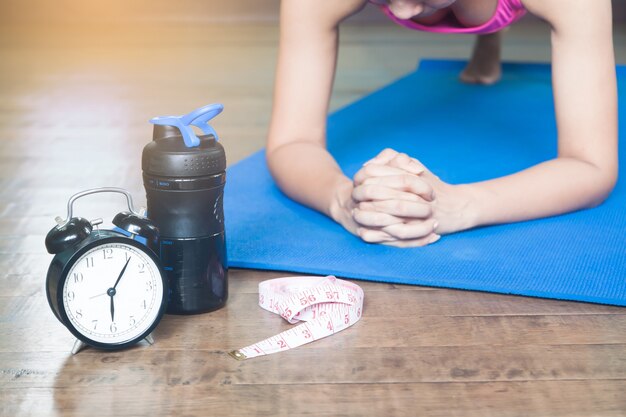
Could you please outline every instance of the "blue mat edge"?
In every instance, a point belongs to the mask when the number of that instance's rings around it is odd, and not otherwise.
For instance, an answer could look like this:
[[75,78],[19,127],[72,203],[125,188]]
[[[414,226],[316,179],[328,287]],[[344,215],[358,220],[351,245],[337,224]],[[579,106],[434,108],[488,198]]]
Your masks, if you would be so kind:
[[459,285],[451,286],[443,284],[439,285],[433,285],[420,279],[416,278],[409,280],[401,278],[393,278],[394,282],[367,275],[359,275],[358,277],[351,274],[345,275],[343,271],[327,269],[311,268],[307,267],[306,269],[296,266],[276,264],[269,268],[263,264],[251,262],[236,262],[228,266],[230,267],[246,269],[256,269],[324,276],[333,275],[342,278],[382,283],[390,283],[404,285],[410,285],[426,287],[468,291],[474,291],[507,295],[524,296],[537,298],[590,303],[626,307],[626,301],[618,300],[610,298],[590,297],[576,297],[569,294],[564,294],[552,292],[529,291],[522,293],[503,288],[490,286],[483,286]]

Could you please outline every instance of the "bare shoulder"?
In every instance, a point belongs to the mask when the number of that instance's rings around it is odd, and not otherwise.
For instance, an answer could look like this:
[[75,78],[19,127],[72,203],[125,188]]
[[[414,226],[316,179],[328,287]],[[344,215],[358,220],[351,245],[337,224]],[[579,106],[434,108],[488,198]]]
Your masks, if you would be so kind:
[[526,9],[533,14],[549,23],[555,29],[565,26],[575,26],[590,21],[588,20],[606,19],[608,10],[609,21],[611,14],[611,0],[596,0],[592,1],[584,0],[521,0]]

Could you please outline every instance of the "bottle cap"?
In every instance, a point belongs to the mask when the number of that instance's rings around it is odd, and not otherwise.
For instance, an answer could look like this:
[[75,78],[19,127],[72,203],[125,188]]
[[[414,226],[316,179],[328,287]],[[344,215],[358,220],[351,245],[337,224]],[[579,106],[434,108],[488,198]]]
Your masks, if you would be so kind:
[[185,115],[177,116],[161,116],[150,119],[150,123],[157,125],[161,125],[178,128],[182,136],[187,147],[195,147],[200,145],[200,140],[195,133],[191,126],[195,126],[201,129],[205,135],[213,135],[215,140],[219,140],[217,134],[213,128],[207,122],[223,111],[223,105],[218,103],[203,106]]
[[[154,118],[149,121],[154,124],[153,135],[153,141],[144,147],[142,158],[142,168],[145,173],[157,176],[170,177],[195,177],[213,175],[223,172],[226,168],[226,161],[224,149],[217,139],[217,133],[207,122],[221,112],[224,107],[220,104],[212,104],[201,108],[182,116],[163,116]],[[198,137],[191,126],[199,127],[205,134]]]

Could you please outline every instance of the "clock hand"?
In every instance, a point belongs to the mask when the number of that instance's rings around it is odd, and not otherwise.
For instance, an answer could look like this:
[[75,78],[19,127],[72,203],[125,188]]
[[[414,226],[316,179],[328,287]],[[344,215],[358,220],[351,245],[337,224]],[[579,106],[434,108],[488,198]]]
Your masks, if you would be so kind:
[[112,294],[110,297],[110,301],[111,317],[113,323],[114,321],[114,297]]
[[111,287],[115,290],[121,279],[131,259],[131,257],[129,257],[119,275],[113,287]]
[[110,305],[111,317],[113,323],[114,321],[114,297],[116,294],[116,288],[120,281],[130,261],[131,257],[129,257],[121,271],[113,287],[111,288],[107,291],[107,295],[109,295],[110,299]]
[[106,293],[103,293],[93,296],[88,299],[91,299],[96,298],[104,295],[108,295],[108,292],[104,292]]

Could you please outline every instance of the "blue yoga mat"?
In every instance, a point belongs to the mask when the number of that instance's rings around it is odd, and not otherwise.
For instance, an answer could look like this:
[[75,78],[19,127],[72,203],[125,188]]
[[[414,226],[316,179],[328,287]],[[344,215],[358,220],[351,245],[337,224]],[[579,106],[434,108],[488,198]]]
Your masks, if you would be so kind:
[[[225,202],[229,265],[233,267],[276,270],[316,274],[333,274],[345,278],[484,291],[620,305],[626,306],[626,185],[622,179],[609,199],[600,207],[547,219],[481,228],[446,236],[435,244],[422,248],[403,249],[365,243],[326,217],[287,199],[274,184],[269,175],[262,150],[229,168]],[[457,81],[463,62],[426,61],[413,73],[331,115],[328,124],[328,147],[346,174],[351,177],[369,159],[387,146],[418,158],[444,181],[455,183],[479,181],[512,173],[556,155],[556,133],[549,66],[536,64],[505,64],[502,82],[492,87],[465,85]],[[620,99],[626,102],[626,66],[618,69]],[[621,136],[625,134],[626,118],[623,105],[620,110]],[[624,172],[626,156],[622,149],[620,171]]]

